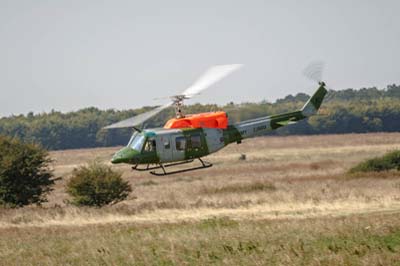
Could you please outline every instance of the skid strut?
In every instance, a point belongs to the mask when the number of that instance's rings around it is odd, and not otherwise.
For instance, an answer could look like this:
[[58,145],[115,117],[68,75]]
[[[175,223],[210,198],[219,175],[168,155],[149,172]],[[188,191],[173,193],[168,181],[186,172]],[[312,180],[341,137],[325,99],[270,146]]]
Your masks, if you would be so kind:
[[158,169],[162,169],[162,172],[151,171],[150,173],[153,175],[160,176],[162,176],[174,174],[186,172],[197,170],[211,167],[213,166],[211,163],[203,161],[201,158],[197,158],[201,163],[203,165],[196,167],[189,168],[168,172],[164,168],[176,165],[185,164],[192,162],[194,161],[192,160],[186,161],[178,163],[164,165],[160,163],[158,167],[155,168]]

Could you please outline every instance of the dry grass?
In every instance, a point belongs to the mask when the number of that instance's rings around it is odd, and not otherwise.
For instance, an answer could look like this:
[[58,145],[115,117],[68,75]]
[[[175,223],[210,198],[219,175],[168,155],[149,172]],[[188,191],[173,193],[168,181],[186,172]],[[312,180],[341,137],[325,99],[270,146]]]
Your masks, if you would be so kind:
[[[380,133],[376,134],[363,134],[256,138],[239,145],[234,144],[206,159],[214,163],[214,167],[205,170],[164,177],[155,177],[145,172],[132,172],[129,166],[119,165],[114,167],[124,172],[123,177],[130,182],[134,189],[128,200],[102,209],[77,208],[66,204],[68,197],[63,188],[73,168],[95,158],[106,162],[118,148],[108,148],[60,151],[53,152],[55,175],[62,177],[49,197],[49,202],[41,207],[33,206],[14,210],[0,209],[0,265],[20,264],[22,257],[33,256],[38,264],[59,264],[65,252],[67,264],[85,264],[81,259],[88,258],[86,264],[132,265],[134,261],[141,265],[156,264],[208,264],[212,262],[219,264],[245,264],[262,265],[266,259],[272,259],[271,264],[285,265],[298,263],[319,265],[356,264],[389,264],[399,257],[389,249],[398,251],[400,206],[400,176],[398,172],[369,173],[353,175],[345,174],[353,165],[367,158],[382,155],[388,151],[400,148],[400,133]],[[362,241],[371,241],[373,247],[367,253]],[[385,243],[393,238],[394,244],[388,249]],[[247,160],[238,160],[242,153],[246,154]],[[362,230],[363,226],[376,229],[370,231]],[[51,245],[55,246],[55,253],[50,253]],[[224,221],[230,224],[225,229]],[[80,244],[85,249],[76,249]],[[15,240],[7,242],[10,237]]]
[[[246,141],[240,145],[233,144],[206,159],[214,163],[214,167],[206,170],[165,177],[155,177],[143,172],[132,172],[129,166],[115,166],[124,172],[124,178],[130,181],[134,188],[131,199],[122,204],[134,208],[140,208],[144,205],[148,205],[153,209],[154,204],[173,206],[191,208],[195,205],[199,207],[215,206],[219,207],[239,205],[243,202],[276,202],[277,199],[288,203],[294,199],[310,200],[309,195],[326,200],[339,199],[344,200],[343,195],[351,190],[357,194],[363,194],[367,198],[380,196],[391,198],[397,191],[392,188],[395,177],[389,178],[375,182],[375,177],[365,174],[368,178],[362,181],[344,183],[342,176],[346,171],[356,163],[367,158],[383,154],[389,150],[400,148],[400,134],[390,133],[364,134],[313,136],[277,137],[258,138]],[[49,203],[45,206],[63,205],[67,197],[64,186],[71,170],[78,165],[97,157],[107,162],[111,156],[118,148],[103,148],[98,149],[59,151],[53,152],[52,156],[56,159],[55,174],[64,178],[57,183],[55,191],[49,196]],[[237,193],[234,198],[228,193],[219,193],[219,195],[201,195],[201,191],[206,187],[211,189],[236,184],[262,183],[267,181],[273,184],[277,189],[276,193],[271,194],[260,191]],[[247,161],[242,161],[238,159],[241,153],[247,154]],[[375,183],[379,190],[374,189],[370,183]]]
[[332,218],[313,218],[302,220],[285,219],[264,221],[245,220],[236,221],[229,218],[210,218],[197,222],[165,223],[160,225],[150,224],[122,224],[98,225],[83,227],[60,227],[16,228],[0,229],[0,265],[397,265],[400,260],[400,220],[398,214],[372,214],[368,215],[350,216]]
[[205,187],[201,190],[201,194],[206,194],[208,195],[226,193],[247,193],[263,191],[275,191],[276,189],[275,185],[269,182],[261,182],[257,181],[259,182],[248,183],[242,184],[241,183],[237,184],[232,184],[220,187]]
[[[377,134],[363,134],[256,138],[239,145],[234,144],[206,159],[214,163],[214,167],[204,170],[165,177],[156,177],[144,172],[133,172],[128,165],[119,165],[114,167],[124,172],[123,177],[129,181],[134,189],[128,200],[105,209],[113,215],[134,215],[150,212],[157,221],[158,210],[178,210],[189,213],[207,209],[263,207],[267,208],[286,205],[300,208],[305,204],[317,209],[325,205],[345,206],[347,205],[362,204],[382,203],[389,208],[397,204],[399,198],[398,177],[397,172],[374,174],[345,175],[348,169],[358,162],[367,158],[383,154],[389,150],[400,148],[400,134],[390,133],[381,133]],[[52,157],[56,160],[54,166],[56,175],[63,178],[57,182],[55,189],[49,196],[49,202],[43,206],[50,214],[52,209],[61,209],[66,212],[73,208],[65,204],[69,198],[63,189],[72,169],[81,164],[96,158],[106,162],[118,148],[100,148],[96,149],[72,150],[51,152]],[[43,212],[40,208],[31,207],[15,211],[18,216],[33,216],[35,212]],[[97,214],[101,223],[104,209],[90,211]],[[11,217],[7,214],[0,217],[0,224],[7,224],[3,217]],[[241,152],[248,156],[245,161],[239,159]],[[85,219],[86,210],[78,212]],[[30,218],[21,218],[20,220],[33,220]],[[74,209],[71,213],[77,213]]]

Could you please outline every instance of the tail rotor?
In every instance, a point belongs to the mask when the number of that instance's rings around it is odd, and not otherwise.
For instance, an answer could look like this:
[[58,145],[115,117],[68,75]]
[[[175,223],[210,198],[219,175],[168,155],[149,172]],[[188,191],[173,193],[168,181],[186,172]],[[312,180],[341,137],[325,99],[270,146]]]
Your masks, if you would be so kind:
[[322,61],[315,61],[311,63],[303,70],[303,75],[307,78],[318,83],[324,82],[323,81],[323,72],[325,67],[325,63]]

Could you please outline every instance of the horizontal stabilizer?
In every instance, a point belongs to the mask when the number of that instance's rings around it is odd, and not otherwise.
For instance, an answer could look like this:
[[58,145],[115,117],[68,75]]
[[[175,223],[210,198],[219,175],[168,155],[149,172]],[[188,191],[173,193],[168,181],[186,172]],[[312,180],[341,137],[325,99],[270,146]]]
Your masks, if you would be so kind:
[[294,124],[298,123],[295,121],[290,121],[286,120],[286,121],[275,122],[275,124],[277,124],[283,126]]

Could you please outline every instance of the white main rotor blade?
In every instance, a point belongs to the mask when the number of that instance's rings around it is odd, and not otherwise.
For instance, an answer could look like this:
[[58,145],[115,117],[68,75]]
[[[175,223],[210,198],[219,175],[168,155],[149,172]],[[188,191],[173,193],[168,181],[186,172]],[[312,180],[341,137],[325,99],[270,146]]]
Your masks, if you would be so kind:
[[172,102],[168,102],[170,103],[165,104],[147,112],[139,114],[139,115],[126,119],[108,126],[104,127],[104,129],[124,128],[133,127],[141,124],[147,120],[154,116],[163,110],[169,107],[174,103]]
[[232,64],[230,65],[220,65],[214,66],[208,69],[200,78],[196,80],[194,84],[193,84],[181,94],[189,98],[199,93],[207,88],[225,77],[231,73],[237,70],[243,66],[240,64]]
[[[231,65],[222,65],[214,66],[210,68],[191,86],[184,91],[182,95],[188,98],[190,98],[204,90],[213,84],[217,82],[242,66],[243,65],[237,64],[233,64]],[[174,102],[170,102],[152,110],[138,115],[124,120],[105,127],[103,129],[123,128],[127,128],[136,126],[141,124],[147,120],[154,116],[163,110],[174,104]]]

